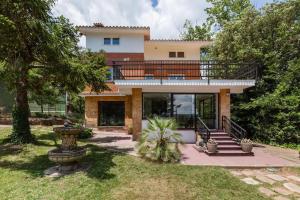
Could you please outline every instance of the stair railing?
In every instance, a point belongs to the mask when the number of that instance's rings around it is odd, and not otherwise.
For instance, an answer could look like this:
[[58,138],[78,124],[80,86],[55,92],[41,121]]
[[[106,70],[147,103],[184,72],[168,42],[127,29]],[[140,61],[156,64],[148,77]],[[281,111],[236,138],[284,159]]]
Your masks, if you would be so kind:
[[222,129],[227,133],[234,138],[239,142],[247,136],[247,131],[226,116],[222,116]]
[[196,123],[197,131],[198,131],[202,138],[204,143],[206,144],[209,139],[210,139],[211,131],[203,121],[200,117],[197,117]]

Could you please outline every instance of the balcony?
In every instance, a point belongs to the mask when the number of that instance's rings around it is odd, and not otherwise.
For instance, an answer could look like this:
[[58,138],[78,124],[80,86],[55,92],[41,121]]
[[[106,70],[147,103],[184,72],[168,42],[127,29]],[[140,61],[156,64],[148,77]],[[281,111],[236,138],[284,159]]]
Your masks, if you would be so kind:
[[[254,63],[238,63],[217,61],[183,60],[148,60],[146,61],[114,61],[112,65],[113,75],[112,77],[115,84],[117,85],[121,92],[129,93],[131,88],[137,87],[142,88],[144,92],[167,92],[171,91],[175,92],[217,92],[222,88],[228,88],[234,93],[240,93],[245,89],[254,86],[257,76],[257,65]],[[194,86],[201,86],[199,87],[192,87]]]
[[257,65],[253,63],[234,63],[215,61],[185,60],[176,61],[162,60],[157,60],[153,61],[114,61],[112,66],[113,70],[113,80],[160,80],[161,82],[164,80],[207,80],[208,82],[211,80],[255,80],[257,77]]

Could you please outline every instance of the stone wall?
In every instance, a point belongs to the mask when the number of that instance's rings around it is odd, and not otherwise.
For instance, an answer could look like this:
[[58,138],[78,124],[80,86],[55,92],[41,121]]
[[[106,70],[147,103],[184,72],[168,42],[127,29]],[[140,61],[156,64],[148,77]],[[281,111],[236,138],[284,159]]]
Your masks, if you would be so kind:
[[125,103],[125,126],[128,128],[132,126],[132,118],[131,97],[132,96],[129,95],[125,96],[86,96],[85,99],[85,123],[87,127],[97,127],[98,125],[98,115],[99,117],[98,108],[98,102],[101,101],[124,101]]
[[222,124],[222,116],[228,116],[226,117],[230,118],[230,89],[221,89],[219,95],[219,128],[221,128]]

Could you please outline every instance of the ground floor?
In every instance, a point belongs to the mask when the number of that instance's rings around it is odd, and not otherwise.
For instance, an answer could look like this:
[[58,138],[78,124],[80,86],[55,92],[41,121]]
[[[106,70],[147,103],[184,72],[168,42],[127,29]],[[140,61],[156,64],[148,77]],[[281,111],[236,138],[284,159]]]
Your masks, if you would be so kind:
[[230,89],[222,89],[217,93],[206,93],[166,92],[145,92],[140,88],[132,88],[131,94],[125,95],[116,94],[112,95],[95,95],[85,96],[85,125],[88,127],[123,127],[131,132],[132,132],[134,140],[138,138],[143,128],[146,128],[147,124],[147,119],[156,116],[173,118],[177,121],[179,130],[183,137],[184,142],[189,143],[194,143],[196,140],[195,130],[197,125],[196,122],[198,117],[200,117],[210,129],[220,129],[222,126],[222,116],[226,116],[230,118]]

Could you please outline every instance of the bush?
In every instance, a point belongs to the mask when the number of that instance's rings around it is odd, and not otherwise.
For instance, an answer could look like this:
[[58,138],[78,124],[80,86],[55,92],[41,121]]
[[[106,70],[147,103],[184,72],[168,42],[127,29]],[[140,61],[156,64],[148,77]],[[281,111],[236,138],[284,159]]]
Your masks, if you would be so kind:
[[82,128],[82,130],[78,136],[78,139],[87,139],[92,137],[94,133],[93,133],[92,129],[88,128],[81,127],[83,126],[79,124],[75,124],[74,128],[75,127],[78,128]]
[[148,124],[147,128],[143,130],[142,135],[139,141],[138,146],[138,151],[141,156],[149,159],[154,161],[165,162],[177,162],[180,160],[181,154],[177,144],[181,142],[181,134],[173,132],[177,129],[177,125],[174,119],[167,119],[157,117],[148,120]]

